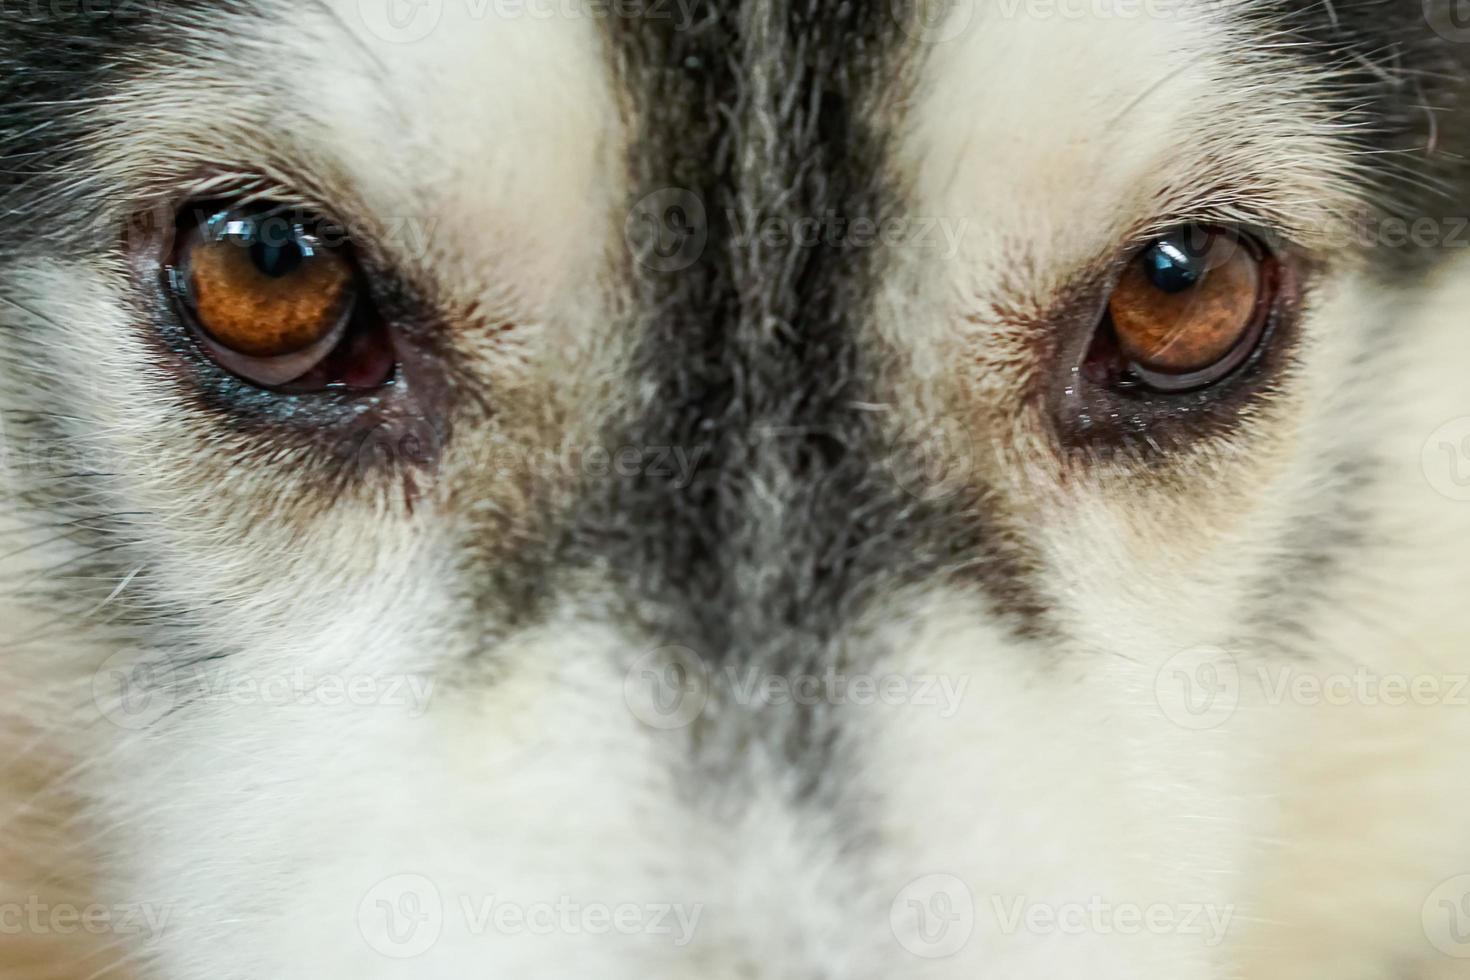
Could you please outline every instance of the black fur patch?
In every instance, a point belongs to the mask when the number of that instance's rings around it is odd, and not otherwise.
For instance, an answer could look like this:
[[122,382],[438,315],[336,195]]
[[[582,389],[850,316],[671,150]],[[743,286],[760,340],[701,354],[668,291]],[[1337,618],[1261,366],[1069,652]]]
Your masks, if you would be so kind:
[[1239,16],[1253,23],[1253,31],[1272,38],[1284,55],[1333,72],[1333,83],[1319,94],[1343,120],[1345,133],[1377,185],[1376,199],[1381,213],[1364,220],[1434,218],[1442,232],[1416,241],[1406,234],[1372,234],[1369,240],[1379,253],[1373,265],[1382,270],[1416,271],[1448,250],[1470,247],[1455,219],[1470,217],[1470,26],[1457,0],[1273,0],[1239,5]]
[[[876,365],[861,343],[884,267],[881,249],[855,245],[840,231],[858,219],[879,221],[903,210],[902,192],[885,181],[887,108],[901,100],[903,74],[916,55],[904,43],[887,0],[765,0],[741,5],[701,5],[694,29],[683,33],[656,22],[621,22],[611,37],[621,73],[636,103],[630,209],[652,208],[651,225],[667,236],[688,235],[704,244],[689,264],[632,261],[642,348],[634,377],[656,381],[617,439],[635,444],[695,446],[708,452],[692,487],[645,479],[609,484],[586,494],[564,541],[575,562],[609,570],[626,602],[624,616],[642,621],[650,636],[697,651],[714,671],[754,669],[775,676],[867,669],[834,640],[872,600],[943,579],[977,587],[978,599],[1021,632],[1041,632],[1046,603],[1023,543],[999,533],[973,496],[930,500],[900,478],[910,445],[893,443],[864,404],[875,400]],[[820,709],[751,714],[747,732],[793,762],[808,792],[819,792],[836,743]],[[754,229],[788,229],[809,228],[803,242],[764,238]],[[729,703],[706,716],[736,726],[745,706]],[[713,751],[702,767],[741,764],[726,753]]]

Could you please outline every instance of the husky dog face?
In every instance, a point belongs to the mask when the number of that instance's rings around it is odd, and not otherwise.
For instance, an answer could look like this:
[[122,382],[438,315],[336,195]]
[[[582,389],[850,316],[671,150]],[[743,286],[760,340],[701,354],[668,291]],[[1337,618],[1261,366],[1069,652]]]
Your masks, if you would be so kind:
[[1435,4],[904,2],[431,3],[159,3],[7,9],[1,27],[0,419],[6,451],[4,646],[6,765],[0,901],[12,975],[283,978],[1333,978],[1459,975],[1470,839],[1464,825],[1465,671],[1466,385],[1464,30]]

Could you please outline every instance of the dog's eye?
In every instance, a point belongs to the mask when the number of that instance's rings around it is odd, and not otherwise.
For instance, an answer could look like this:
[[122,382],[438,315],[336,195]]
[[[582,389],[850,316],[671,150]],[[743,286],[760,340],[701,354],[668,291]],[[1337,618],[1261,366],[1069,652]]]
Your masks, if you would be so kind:
[[304,391],[341,386],[359,388],[381,385],[392,375],[393,354],[382,332],[371,329],[368,303],[348,246],[329,241],[313,219],[285,210],[268,208],[200,210],[196,219],[182,218],[175,251],[168,269],[168,284],[180,309],[208,353],[226,369],[258,385]]
[[1265,267],[1265,252],[1252,238],[1221,228],[1189,224],[1153,241],[1128,264],[1109,297],[1107,321],[1128,379],[1159,391],[1182,391],[1218,382],[1245,361],[1258,343],[1270,308],[1270,278]]

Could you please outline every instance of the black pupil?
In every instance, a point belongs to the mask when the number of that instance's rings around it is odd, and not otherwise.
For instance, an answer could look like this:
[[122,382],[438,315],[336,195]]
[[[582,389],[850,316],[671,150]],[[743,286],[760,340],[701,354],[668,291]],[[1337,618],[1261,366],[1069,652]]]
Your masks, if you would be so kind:
[[1142,254],[1149,280],[1155,287],[1168,294],[1175,294],[1196,287],[1207,273],[1206,259],[1213,236],[1207,233],[1174,235],[1158,240]]
[[305,258],[302,248],[295,241],[277,245],[255,240],[250,246],[252,260],[257,269],[265,275],[274,278],[285,276],[295,270]]
[[310,246],[301,240],[301,230],[289,220],[277,215],[257,221],[249,236],[250,257],[256,269],[264,275],[273,278],[283,277],[295,271],[310,254]]

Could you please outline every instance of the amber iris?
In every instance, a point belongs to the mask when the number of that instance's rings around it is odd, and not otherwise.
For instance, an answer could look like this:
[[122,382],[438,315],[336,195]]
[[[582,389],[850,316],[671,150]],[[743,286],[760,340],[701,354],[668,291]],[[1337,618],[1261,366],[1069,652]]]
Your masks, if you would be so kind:
[[1121,352],[1130,362],[1152,374],[1194,377],[1230,362],[1260,329],[1264,275],[1257,248],[1240,237],[1222,229],[1187,226],[1150,244],[1130,263],[1121,276],[1109,301],[1109,316]]
[[250,357],[273,358],[301,351],[326,338],[341,325],[354,300],[354,277],[350,262],[338,252],[317,246],[305,232],[286,223],[245,219],[225,219],[204,225],[187,245],[184,265],[188,298],[198,325],[215,343]]

